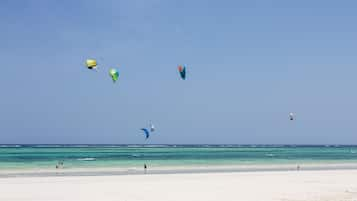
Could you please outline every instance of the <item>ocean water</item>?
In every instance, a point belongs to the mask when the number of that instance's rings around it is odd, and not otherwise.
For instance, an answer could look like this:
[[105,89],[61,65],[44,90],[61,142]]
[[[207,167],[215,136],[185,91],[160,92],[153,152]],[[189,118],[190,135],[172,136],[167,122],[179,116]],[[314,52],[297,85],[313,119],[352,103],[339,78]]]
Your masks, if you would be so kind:
[[0,145],[0,170],[9,169],[53,169],[59,161],[63,161],[66,169],[87,168],[101,168],[122,167],[126,168],[135,167],[142,167],[144,163],[149,164],[154,167],[189,166],[239,165],[280,164],[321,163],[357,163],[357,146],[311,146],[273,145],[167,145],[81,145]]

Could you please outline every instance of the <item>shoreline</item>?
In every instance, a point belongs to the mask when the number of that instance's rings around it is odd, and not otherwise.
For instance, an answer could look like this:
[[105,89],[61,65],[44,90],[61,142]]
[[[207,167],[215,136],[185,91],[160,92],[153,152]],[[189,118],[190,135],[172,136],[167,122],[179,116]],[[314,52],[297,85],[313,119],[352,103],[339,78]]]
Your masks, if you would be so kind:
[[311,171],[334,170],[357,170],[357,162],[353,163],[317,163],[283,164],[258,164],[246,165],[248,164],[240,165],[213,165],[201,166],[197,165],[181,166],[168,166],[152,167],[149,165],[146,173],[143,167],[117,167],[119,168],[109,167],[105,168],[101,167],[96,168],[90,167],[86,168],[42,169],[6,169],[0,170],[0,178],[23,177],[43,177],[62,176],[66,177],[77,176],[104,176],[127,175],[161,174],[193,174],[216,173],[227,173],[250,172],[272,172],[295,171]]

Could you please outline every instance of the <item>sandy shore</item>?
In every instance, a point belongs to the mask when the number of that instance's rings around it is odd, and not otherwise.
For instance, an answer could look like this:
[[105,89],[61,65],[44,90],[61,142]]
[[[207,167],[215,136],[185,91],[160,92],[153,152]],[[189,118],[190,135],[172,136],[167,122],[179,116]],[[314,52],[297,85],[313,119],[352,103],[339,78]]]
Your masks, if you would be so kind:
[[[137,175],[144,174],[144,170],[143,167],[103,167],[71,168],[66,168],[62,169],[21,169],[0,169],[0,178],[17,177],[38,177],[61,176],[102,176],[125,175]],[[292,171],[297,170],[297,164],[252,164],[246,165],[241,164],[237,165],[214,165],[196,166],[198,165],[190,166],[152,166],[150,165],[148,170],[150,174],[154,174],[197,173],[219,173],[242,172],[252,172],[275,171]],[[357,163],[314,163],[308,164],[299,164],[300,170],[357,170]]]
[[15,200],[48,201],[61,201],[65,200],[86,201],[186,201],[198,201],[202,200],[207,201],[239,201],[237,200],[247,201],[357,201],[357,170],[321,170],[317,171],[291,171],[224,173],[182,174],[127,175],[107,176],[78,176],[56,177],[34,177],[0,178],[0,200],[9,201]]

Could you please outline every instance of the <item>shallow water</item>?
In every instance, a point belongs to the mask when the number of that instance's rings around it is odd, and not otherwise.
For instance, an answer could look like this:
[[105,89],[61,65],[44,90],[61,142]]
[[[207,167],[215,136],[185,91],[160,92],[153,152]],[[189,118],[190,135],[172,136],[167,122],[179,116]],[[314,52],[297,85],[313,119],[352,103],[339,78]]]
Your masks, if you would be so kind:
[[279,146],[267,145],[171,145],[66,145],[2,145],[0,148],[0,169],[53,169],[59,161],[63,161],[66,169],[84,168],[141,167],[146,163],[156,167],[167,166],[191,166],[230,165],[289,164],[314,163],[357,163],[357,146],[299,146],[283,145]]

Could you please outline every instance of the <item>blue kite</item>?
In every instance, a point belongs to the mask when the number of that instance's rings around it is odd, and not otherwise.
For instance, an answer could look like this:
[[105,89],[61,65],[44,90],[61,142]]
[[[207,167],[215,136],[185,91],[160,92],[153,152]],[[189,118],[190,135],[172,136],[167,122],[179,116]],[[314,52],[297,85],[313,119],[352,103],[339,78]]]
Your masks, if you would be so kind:
[[148,129],[144,128],[140,129],[145,132],[144,133],[146,137],[146,139],[148,139],[150,135],[150,131],[149,133]]

